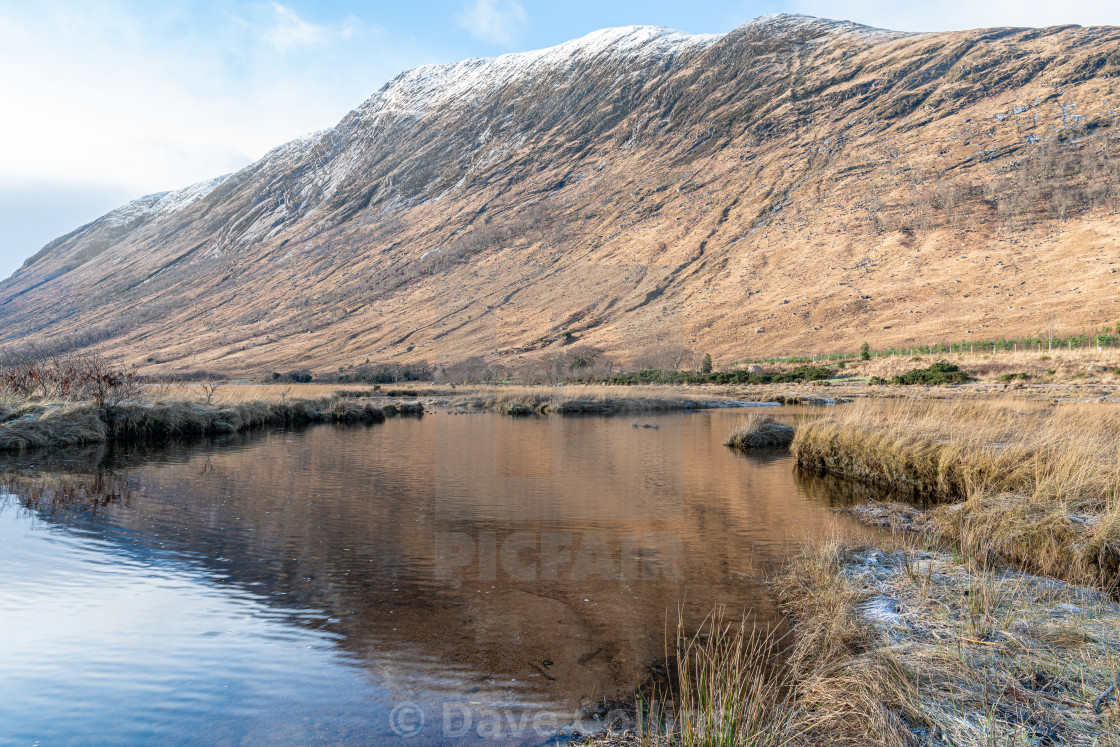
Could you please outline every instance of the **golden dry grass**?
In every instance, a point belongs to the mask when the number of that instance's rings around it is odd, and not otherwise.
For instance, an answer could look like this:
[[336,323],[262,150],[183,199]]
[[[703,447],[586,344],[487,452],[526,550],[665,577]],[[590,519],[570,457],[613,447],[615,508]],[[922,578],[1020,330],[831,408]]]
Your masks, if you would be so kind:
[[[219,385],[213,390],[212,401],[222,403],[264,402],[271,403],[299,399],[312,400],[329,399],[340,389],[345,388],[349,390],[374,392],[374,387],[351,386],[345,387],[334,384],[255,384],[228,383]],[[177,382],[166,384],[149,384],[144,387],[144,398],[153,401],[206,401],[207,391],[202,383],[185,383]]]
[[583,385],[545,386],[479,385],[459,387],[453,390],[446,387],[411,387],[421,394],[434,397],[452,405],[502,411],[511,411],[519,407],[546,414],[609,413],[627,413],[707,408],[733,403],[735,397],[728,393],[706,391],[696,387],[655,385],[637,386]]
[[795,432],[793,426],[779,422],[761,412],[752,412],[734,427],[724,442],[725,446],[740,449],[769,448],[787,447],[792,443]]
[[0,450],[7,450],[63,444],[91,443],[105,441],[108,435],[108,428],[101,418],[97,407],[87,403],[70,403],[34,404],[7,401],[0,405]]
[[843,372],[863,377],[878,376],[888,379],[915,368],[924,368],[940,360],[955,364],[984,383],[998,382],[1000,376],[1007,374],[1026,374],[1030,377],[1026,382],[1038,384],[1093,383],[1115,386],[1120,384],[1120,348],[1084,348],[1069,350],[1064,348],[1051,351],[1009,351],[985,352],[977,348],[975,352],[911,356],[904,354],[855,363],[848,363]]
[[[409,382],[398,385],[367,386],[351,384],[252,384],[230,383],[219,386],[212,395],[212,401],[230,403],[252,401],[277,402],[289,399],[319,399],[336,397],[341,393],[348,397],[398,395],[414,395],[451,404],[470,405],[487,409],[499,409],[521,403],[537,410],[556,412],[576,411],[580,405],[595,409],[614,408],[638,411],[714,405],[730,401],[730,395],[704,391],[695,387],[650,385],[646,386],[574,385],[553,386],[479,385],[452,386],[418,382]],[[207,392],[202,383],[175,383],[171,384],[150,384],[145,387],[145,397],[155,400],[206,400]]]
[[800,426],[792,447],[800,465],[888,485],[905,492],[958,503],[938,508],[930,518],[934,530],[955,540],[972,553],[1014,561],[1031,570],[1081,582],[1115,586],[1120,565],[1120,407],[1110,404],[1048,405],[1006,399],[989,402],[929,402],[910,400],[885,403],[861,402]]

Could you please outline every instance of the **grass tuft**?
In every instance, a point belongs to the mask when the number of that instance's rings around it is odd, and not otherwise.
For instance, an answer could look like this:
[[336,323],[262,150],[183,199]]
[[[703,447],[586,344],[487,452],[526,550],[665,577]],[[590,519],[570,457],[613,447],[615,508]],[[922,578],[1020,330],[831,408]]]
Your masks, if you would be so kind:
[[759,448],[780,448],[789,447],[793,441],[795,433],[794,427],[777,421],[761,413],[750,413],[746,418],[733,428],[724,443],[725,446],[744,450]]

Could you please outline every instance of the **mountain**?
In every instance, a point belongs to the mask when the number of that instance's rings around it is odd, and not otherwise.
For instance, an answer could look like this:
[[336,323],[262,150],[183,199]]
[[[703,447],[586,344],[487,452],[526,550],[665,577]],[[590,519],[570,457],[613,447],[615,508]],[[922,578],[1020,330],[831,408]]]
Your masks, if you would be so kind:
[[1120,139],[1117,126],[1120,27],[1003,28],[912,35],[803,16],[761,17],[725,35],[696,36],[648,26],[604,30],[550,49],[413,69],[396,77],[333,128],[287,143],[237,173],[169,193],[143,197],[48,244],[0,286],[0,346],[27,342],[101,350],[149,373],[204,370],[251,374],[305,367],[318,371],[380,361],[450,363],[480,355],[507,367],[528,366],[574,341],[598,346],[629,365],[670,344],[711,352],[718,365],[748,357],[921,343],[1111,325],[1119,321]]

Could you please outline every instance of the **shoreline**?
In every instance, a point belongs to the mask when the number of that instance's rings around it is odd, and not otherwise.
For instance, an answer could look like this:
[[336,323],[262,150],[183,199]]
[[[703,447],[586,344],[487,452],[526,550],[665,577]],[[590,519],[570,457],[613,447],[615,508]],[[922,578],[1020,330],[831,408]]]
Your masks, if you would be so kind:
[[0,409],[0,451],[19,451],[35,448],[63,448],[118,441],[142,441],[163,442],[178,438],[194,438],[235,433],[258,428],[328,423],[380,423],[394,415],[423,415],[424,408],[420,402],[381,405],[350,399],[296,399],[289,401],[208,402],[185,400],[127,402],[99,407],[91,402],[28,402]]
[[863,404],[805,422],[798,429],[790,449],[800,468],[842,475],[889,488],[901,498],[924,500],[935,504],[922,516],[923,534],[957,544],[963,553],[983,559],[1017,563],[1028,571],[1115,592],[1120,586],[1120,408],[1099,404],[1037,404],[1005,399],[999,402],[950,404],[912,403],[875,408]]
[[[1120,604],[1120,409],[1099,404],[1057,404],[1007,398],[992,402],[860,402],[799,423],[791,448],[800,469],[837,475],[894,492],[894,503],[863,503],[834,509],[889,532],[876,546],[806,546],[770,583],[772,597],[789,620],[792,642],[784,647],[780,664],[794,698],[776,718],[795,727],[779,736],[744,729],[737,737],[748,743],[806,745],[816,744],[963,745],[1012,744],[1120,744]],[[585,737],[582,745],[683,744],[686,736],[631,729]]]
[[[1120,409],[1106,404],[1054,404],[1016,396],[995,400],[967,396],[950,402],[913,396],[902,399],[862,399],[800,420],[790,450],[800,468],[846,476],[932,505],[868,503],[837,509],[892,532],[878,547],[806,547],[771,584],[773,597],[789,618],[792,635],[779,656],[783,690],[795,695],[772,715],[794,731],[783,733],[781,744],[984,744],[1017,740],[1033,743],[1110,744],[1106,736],[1120,734],[1120,708],[1113,688],[1120,665],[1120,610],[1115,599],[1120,570]],[[614,388],[455,388],[454,397],[421,386],[390,393],[356,389],[317,399],[294,399],[229,401],[237,388],[228,386],[225,400],[211,403],[170,399],[97,408],[88,403],[34,403],[5,411],[0,427],[0,448],[17,437],[34,446],[37,431],[69,422],[72,428],[47,446],[230,433],[261,427],[321,422],[382,422],[388,414],[422,414],[428,407],[532,415],[618,414],[727,407],[726,389],[702,390],[703,398],[683,398],[677,389],[625,387],[616,398]],[[585,745],[664,743],[632,730],[591,736]],[[742,398],[740,406],[768,404]]]
[[[1120,604],[1098,590],[1000,567],[978,568],[943,549],[848,547],[832,544],[805,549],[771,582],[772,594],[790,620],[792,643],[785,646],[778,666],[784,698],[767,704],[753,702],[773,692],[752,692],[735,706],[746,712],[769,706],[772,729],[765,722],[737,732],[741,743],[769,745],[932,745],[1049,744],[1114,745],[1120,742],[1120,708],[1116,701],[1117,667],[1120,663]],[[671,720],[669,730],[625,719],[622,727],[582,736],[574,743],[591,747],[628,747],[695,743],[700,733],[679,733],[687,719]]]

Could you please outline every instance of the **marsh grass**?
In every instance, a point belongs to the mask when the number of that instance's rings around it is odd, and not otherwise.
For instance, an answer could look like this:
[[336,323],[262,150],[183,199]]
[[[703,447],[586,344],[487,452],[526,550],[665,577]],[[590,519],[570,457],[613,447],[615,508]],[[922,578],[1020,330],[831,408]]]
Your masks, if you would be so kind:
[[798,430],[791,448],[801,467],[842,474],[953,504],[938,507],[929,515],[928,530],[957,542],[964,551],[985,559],[1002,558],[1029,570],[1078,582],[1116,588],[1120,567],[1120,407],[1094,404],[1048,406],[1012,400],[989,402],[926,402],[860,403],[805,423]]
[[766,631],[750,625],[744,620],[729,623],[720,610],[710,616],[696,634],[690,636],[680,620],[677,629],[678,720],[677,729],[678,743],[685,747],[724,745],[786,745],[797,734],[797,710],[793,703],[789,671],[780,665],[777,654],[780,641],[772,631]]
[[[99,407],[89,402],[3,402],[0,406],[0,450],[58,446],[72,446],[116,440],[144,440],[151,441],[228,434],[256,428],[324,423],[382,423],[388,414],[421,414],[424,408],[418,403],[404,403],[393,407],[366,400],[332,397],[309,399],[291,397],[280,388],[270,398],[256,400],[230,394],[225,389],[207,393],[201,389],[177,386],[172,388],[153,388],[146,391],[144,399],[124,402],[108,407]],[[183,399],[183,391],[197,396]]]
[[535,412],[540,414],[635,413],[709,408],[735,404],[735,397],[717,392],[706,392],[696,388],[657,385],[647,386],[566,385],[561,387],[501,386],[483,386],[459,387],[453,390],[416,388],[421,395],[439,398],[452,406],[520,414]]
[[1053,744],[1120,745],[1120,709],[1112,695],[1120,649],[1120,606],[1101,591],[987,565],[915,542],[898,542],[892,551],[844,547],[836,539],[805,547],[771,583],[773,594],[792,623],[792,633],[780,637],[714,613],[693,633],[679,620],[666,657],[675,678],[666,697],[639,697],[635,730],[625,736],[591,738],[589,744],[684,745],[892,745],[955,745],[961,747]]
[[99,408],[91,404],[60,403],[48,405],[9,402],[0,408],[0,450],[45,446],[60,442],[73,444],[101,442],[107,439],[108,428],[101,418]]
[[[955,745],[1118,744],[1120,713],[1114,702],[1098,711],[1097,701],[1113,681],[1120,639],[1120,607],[1101,592],[1017,572],[964,564],[947,552],[910,550],[887,553],[866,549],[845,549],[834,542],[806,549],[774,583],[776,594],[794,621],[795,643],[788,659],[796,690],[796,704],[810,725],[808,735],[820,744],[951,744]],[[884,605],[897,611],[883,616]]]
[[772,418],[760,412],[751,413],[733,428],[724,442],[725,446],[744,450],[759,448],[777,448],[788,447],[794,439],[795,430],[793,426],[779,422]]
[[793,683],[780,661],[780,639],[775,632],[754,626],[745,619],[728,620],[722,608],[718,608],[706,617],[696,630],[688,629],[679,613],[674,638],[668,639],[666,657],[675,674],[667,692],[648,696],[640,693],[636,704],[635,739],[636,744],[653,746],[706,747],[741,745],[776,747],[793,743],[799,729],[798,711],[792,699]]

